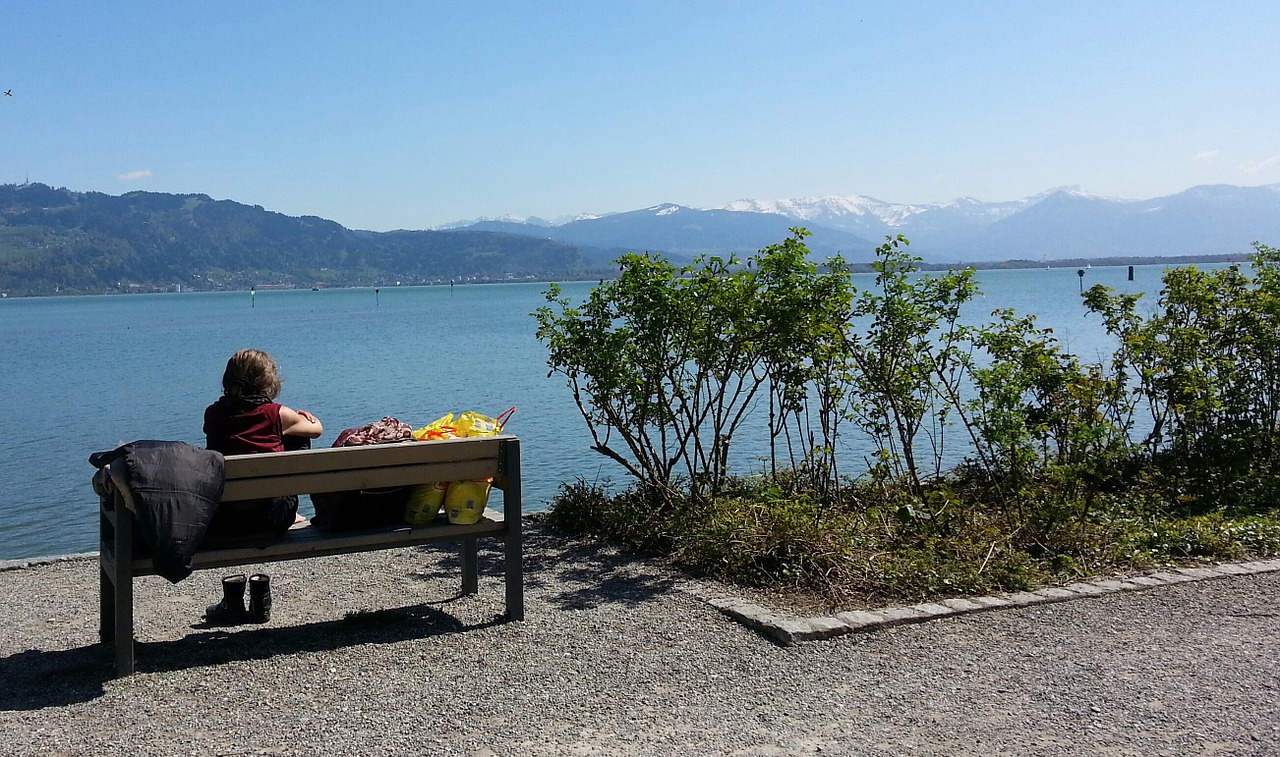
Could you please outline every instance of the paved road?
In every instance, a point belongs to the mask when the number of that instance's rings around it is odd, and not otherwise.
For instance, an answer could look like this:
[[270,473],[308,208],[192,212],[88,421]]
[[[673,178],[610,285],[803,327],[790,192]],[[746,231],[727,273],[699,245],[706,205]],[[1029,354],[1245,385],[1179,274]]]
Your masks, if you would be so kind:
[[96,564],[80,560],[0,573],[0,755],[190,754],[677,755],[1280,755],[1280,573],[1233,577],[1048,605],[988,612],[780,647],[690,595],[672,575],[589,546],[566,544],[533,528],[530,535],[527,621],[500,623],[502,593],[496,555],[484,554],[480,595],[457,598],[457,561],[452,556],[408,550],[263,566],[273,577],[277,602],[272,623],[226,630],[201,628],[198,614],[215,595],[219,576],[203,572],[173,587],[157,578],[141,579],[137,595],[140,675],[118,681],[107,678],[106,658],[96,645]]

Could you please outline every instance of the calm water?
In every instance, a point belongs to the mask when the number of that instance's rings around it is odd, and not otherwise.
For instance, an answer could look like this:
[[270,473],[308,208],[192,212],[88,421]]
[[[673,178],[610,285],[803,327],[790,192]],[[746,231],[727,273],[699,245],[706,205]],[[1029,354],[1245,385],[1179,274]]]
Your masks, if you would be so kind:
[[[446,413],[473,409],[492,415],[518,405],[507,430],[521,437],[527,510],[543,509],[562,483],[581,479],[624,481],[622,470],[589,448],[589,437],[563,381],[547,375],[545,350],[535,338],[532,311],[542,303],[543,284],[498,285],[308,291],[304,290],[212,293],[0,300],[0,386],[4,386],[0,417],[0,559],[96,550],[96,498],[90,486],[89,454],[138,439],[168,439],[202,445],[202,409],[219,395],[221,373],[228,355],[250,345],[274,354],[285,378],[281,402],[319,415],[327,431],[318,443],[327,447],[341,430],[392,415],[417,428]],[[975,319],[1000,306],[1035,314],[1081,356],[1094,360],[1107,346],[1097,319],[1083,314],[1075,269],[983,271],[979,278],[985,296],[971,312]],[[1084,284],[1102,283],[1124,292],[1158,288],[1159,267],[1138,267],[1135,283],[1126,281],[1126,268],[1090,268]],[[745,459],[764,450],[747,438],[738,445]],[[582,298],[591,284],[566,284],[567,295]]]

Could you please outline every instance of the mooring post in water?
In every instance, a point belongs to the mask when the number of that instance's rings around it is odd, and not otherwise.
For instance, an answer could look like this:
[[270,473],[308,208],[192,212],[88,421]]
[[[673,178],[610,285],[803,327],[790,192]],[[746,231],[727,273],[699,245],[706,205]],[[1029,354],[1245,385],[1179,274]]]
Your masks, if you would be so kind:
[[1133,282],[1134,278],[1134,266],[1129,264],[1128,269],[1128,280]]
[[375,306],[379,306],[379,294],[380,290],[379,288],[375,288]]
[[256,293],[255,289],[251,287],[251,308],[255,307]]
[[1083,279],[1085,275],[1085,269],[1078,269],[1077,274],[1079,278],[1080,286],[1080,292],[1083,293]]

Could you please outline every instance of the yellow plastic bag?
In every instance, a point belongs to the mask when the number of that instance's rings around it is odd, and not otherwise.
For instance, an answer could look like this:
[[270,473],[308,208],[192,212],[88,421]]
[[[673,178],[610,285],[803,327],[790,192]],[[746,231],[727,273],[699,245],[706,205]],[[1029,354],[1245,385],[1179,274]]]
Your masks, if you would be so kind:
[[505,424],[517,408],[513,407],[495,418],[472,411],[466,411],[459,416],[455,424],[458,437],[474,437],[493,436],[501,433]]
[[444,498],[444,508],[450,524],[475,524],[481,517],[485,509],[491,486],[491,479],[477,481],[458,481],[449,484]]
[[404,521],[410,525],[417,527],[428,525],[434,522],[442,508],[449,482],[436,482],[435,483],[414,485],[410,489],[404,512]]
[[497,435],[500,431],[501,427],[496,419],[487,416],[473,411],[468,411],[463,413],[458,417],[456,425],[458,436],[463,437],[476,437]]
[[459,435],[456,428],[453,424],[454,414],[449,413],[424,427],[414,430],[412,434],[413,438],[420,441],[447,438],[452,438]]

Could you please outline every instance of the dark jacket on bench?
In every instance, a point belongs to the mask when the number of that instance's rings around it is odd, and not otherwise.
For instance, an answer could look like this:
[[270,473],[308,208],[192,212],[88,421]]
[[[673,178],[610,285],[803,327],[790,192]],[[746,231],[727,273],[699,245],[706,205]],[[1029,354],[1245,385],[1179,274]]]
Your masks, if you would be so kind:
[[[88,459],[95,467],[102,468],[119,459],[123,459],[130,488],[135,498],[139,532],[151,550],[156,573],[175,584],[192,573],[192,557],[200,547],[208,526],[219,506],[225,479],[224,459],[222,454],[180,442],[162,441],[136,441],[111,451],[95,453]],[[95,488],[103,498],[103,507],[110,506],[111,498],[99,488],[95,476]]]

